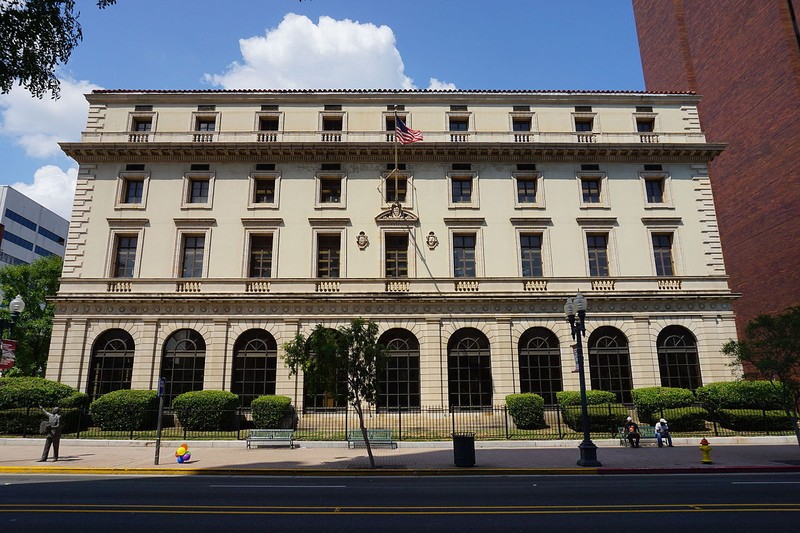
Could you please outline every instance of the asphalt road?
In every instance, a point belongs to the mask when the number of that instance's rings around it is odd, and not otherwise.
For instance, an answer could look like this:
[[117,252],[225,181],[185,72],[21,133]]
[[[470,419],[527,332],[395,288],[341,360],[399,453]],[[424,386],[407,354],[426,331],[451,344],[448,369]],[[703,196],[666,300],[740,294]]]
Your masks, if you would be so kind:
[[731,474],[598,476],[430,477],[263,477],[185,476],[165,477],[0,475],[0,531],[30,531],[56,528],[62,531],[165,531],[193,533],[203,531],[365,531],[440,531],[618,531],[631,522],[634,531],[664,530],[739,531],[773,528],[795,531],[800,520],[800,474]]

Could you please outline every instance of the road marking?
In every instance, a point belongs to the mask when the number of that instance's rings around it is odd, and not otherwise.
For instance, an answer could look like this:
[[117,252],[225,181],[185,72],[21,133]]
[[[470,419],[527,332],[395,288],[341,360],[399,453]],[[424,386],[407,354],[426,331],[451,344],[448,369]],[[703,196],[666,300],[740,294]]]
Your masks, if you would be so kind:
[[213,484],[208,486],[211,488],[301,488],[305,489],[310,488],[322,488],[326,489],[335,488],[346,488],[346,485],[273,485],[271,484],[267,485],[263,484],[253,485],[225,484]]
[[800,484],[800,481],[754,481],[752,482],[731,482],[731,484],[737,485],[770,484]]

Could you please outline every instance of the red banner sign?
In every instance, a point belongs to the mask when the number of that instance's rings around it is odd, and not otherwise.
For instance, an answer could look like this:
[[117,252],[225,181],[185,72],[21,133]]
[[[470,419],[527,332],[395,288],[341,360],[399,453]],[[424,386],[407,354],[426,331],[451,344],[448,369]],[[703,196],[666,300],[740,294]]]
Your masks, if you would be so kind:
[[1,343],[2,350],[0,353],[0,370],[6,370],[12,368],[15,363],[15,353],[17,344],[15,340],[2,339],[2,345]]

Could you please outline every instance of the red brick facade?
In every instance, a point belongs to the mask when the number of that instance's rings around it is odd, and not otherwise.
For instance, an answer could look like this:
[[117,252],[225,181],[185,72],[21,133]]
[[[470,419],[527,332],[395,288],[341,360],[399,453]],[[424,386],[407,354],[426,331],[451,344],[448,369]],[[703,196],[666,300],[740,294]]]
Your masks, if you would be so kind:
[[633,0],[638,35],[647,91],[693,90],[703,96],[699,108],[703,128],[711,142],[727,142],[729,147],[709,167],[716,205],[725,261],[732,289],[743,295],[735,304],[738,332],[757,314],[779,312],[792,305],[800,305],[800,37],[797,33],[800,0]]

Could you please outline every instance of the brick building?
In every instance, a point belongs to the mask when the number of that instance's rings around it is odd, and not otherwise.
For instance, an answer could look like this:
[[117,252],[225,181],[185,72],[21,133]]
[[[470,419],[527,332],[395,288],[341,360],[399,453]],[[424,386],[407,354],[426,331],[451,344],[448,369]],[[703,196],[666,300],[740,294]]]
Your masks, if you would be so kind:
[[712,141],[728,143],[726,150],[709,165],[726,265],[733,290],[743,295],[734,305],[739,333],[756,314],[779,312],[792,305],[800,305],[800,258],[795,245],[800,239],[800,187],[797,182],[800,171],[800,36],[798,32],[799,0],[717,0],[633,0],[647,91],[695,91],[702,96],[698,109],[705,131]]

